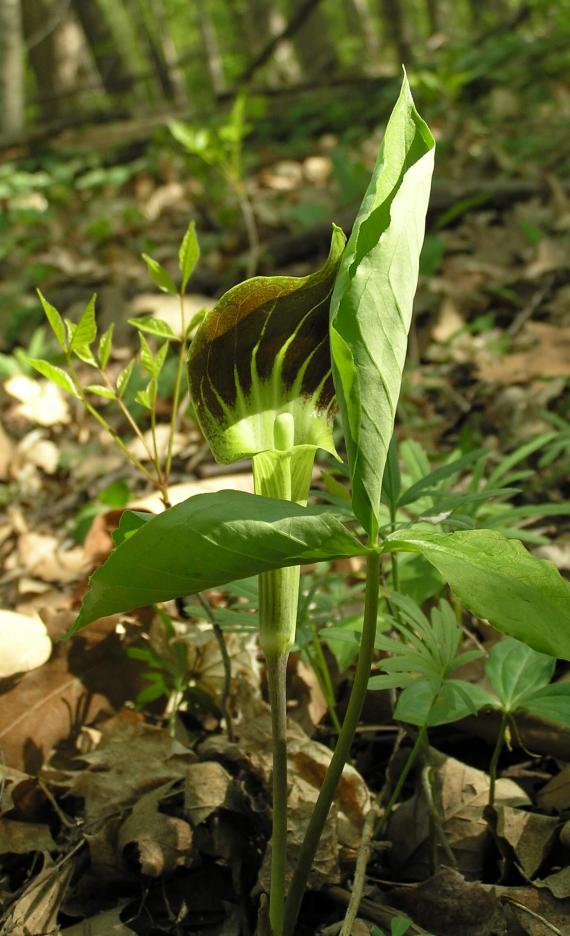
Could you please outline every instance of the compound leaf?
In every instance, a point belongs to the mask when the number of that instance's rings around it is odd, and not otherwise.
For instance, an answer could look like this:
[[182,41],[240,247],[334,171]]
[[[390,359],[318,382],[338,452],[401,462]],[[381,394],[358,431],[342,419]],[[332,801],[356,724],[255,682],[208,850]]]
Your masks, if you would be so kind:
[[364,554],[369,551],[326,509],[301,507],[293,503],[235,491],[197,495],[149,520],[118,546],[99,570],[93,575],[78,618],[71,632],[75,632],[99,617],[194,593],[233,581],[279,568],[347,556]]

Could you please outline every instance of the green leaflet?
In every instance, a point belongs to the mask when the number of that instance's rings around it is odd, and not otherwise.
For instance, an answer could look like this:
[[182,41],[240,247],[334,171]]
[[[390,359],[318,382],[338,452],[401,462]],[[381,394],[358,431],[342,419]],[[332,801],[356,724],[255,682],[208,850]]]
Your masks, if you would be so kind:
[[274,448],[274,424],[278,414],[291,413],[295,424],[294,444],[319,446],[335,454],[332,430],[333,387],[328,336],[328,305],[345,240],[341,229],[334,225],[329,257],[320,271],[305,277],[255,277],[230,289],[205,316],[191,345],[189,359],[190,391],[199,422],[217,461],[229,462]]
[[556,657],[570,660],[570,585],[550,562],[534,558],[521,543],[489,530],[471,530],[447,534],[421,530],[407,529],[390,534],[382,544],[382,551],[405,550],[421,553],[439,572],[465,606],[477,616],[488,621],[499,630],[521,641],[538,651]]
[[432,173],[435,143],[428,127],[416,111],[407,80],[404,76],[401,92],[390,119],[374,171],[342,259],[331,302],[330,337],[334,381],[344,429],[353,487],[353,509],[369,535],[377,529],[383,474],[394,423],[405,357]]
[[335,558],[363,554],[369,551],[328,511],[317,508],[305,508],[293,503],[235,491],[197,495],[144,523],[115,549],[105,563],[93,575],[78,618],[70,633],[73,633],[100,617],[192,593],[279,568]]

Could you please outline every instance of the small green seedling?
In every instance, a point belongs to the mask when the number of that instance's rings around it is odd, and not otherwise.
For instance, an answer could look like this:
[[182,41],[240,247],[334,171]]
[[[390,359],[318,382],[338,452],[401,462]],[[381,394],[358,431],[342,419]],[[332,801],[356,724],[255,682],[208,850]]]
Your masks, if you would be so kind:
[[[434,139],[415,107],[406,78],[387,128],[379,157],[347,245],[335,227],[329,257],[322,269],[308,278],[256,277],[232,289],[202,321],[192,346],[189,366],[191,392],[197,416],[217,458],[227,462],[247,454],[252,457],[256,494],[227,491],[196,496],[133,528],[93,577],[72,633],[101,616],[197,592],[259,574],[259,632],[267,662],[274,740],[272,863],[268,922],[273,936],[293,936],[308,876],[359,719],[369,680],[377,628],[381,562],[398,553],[417,555],[432,566],[466,609],[540,652],[570,659],[570,587],[551,564],[535,559],[521,545],[496,530],[464,529],[449,533],[435,516],[402,519],[394,503],[386,519],[382,488],[398,489],[397,463],[391,443],[405,357],[434,159]],[[359,652],[347,713],[286,893],[287,809],[285,664],[294,639],[301,564],[363,555],[366,562],[366,586]],[[351,527],[346,525],[347,512],[305,505],[317,446],[332,452],[333,391],[341,416],[351,483]],[[406,629],[416,671],[426,676],[431,709],[444,699],[452,678],[457,644],[445,604],[431,621],[447,644],[444,648],[432,646],[429,658],[419,653],[420,634],[428,633],[421,618]],[[456,684],[455,702],[464,697]]]
[[489,770],[490,778],[489,805],[493,806],[498,763],[503,746],[508,742],[510,734],[517,736],[516,713],[525,712],[568,729],[570,725],[570,683],[561,681],[552,683],[556,662],[555,657],[537,652],[530,647],[513,638],[497,642],[490,652],[485,671],[492,692],[478,689],[477,701],[480,707],[489,707],[501,713],[501,721]]
[[[405,936],[410,933],[410,929],[413,925],[412,920],[403,916],[395,916],[390,923],[390,936]],[[376,927],[371,930],[370,936],[386,936],[385,932]],[[431,934],[426,933],[425,936],[431,936]]]
[[236,98],[226,121],[217,127],[198,127],[176,120],[170,122],[169,127],[173,136],[184,148],[190,154],[201,160],[204,164],[217,170],[222,176],[236,200],[240,210],[249,244],[249,255],[246,271],[247,277],[252,277],[256,271],[260,252],[259,236],[254,208],[250,198],[244,172],[243,148],[245,139],[251,128],[246,119],[247,97],[241,93]]
[[[172,463],[175,433],[178,425],[183,397],[184,373],[190,335],[204,314],[200,312],[188,322],[185,314],[184,299],[187,284],[199,258],[199,248],[193,221],[189,226],[181,244],[179,253],[180,287],[176,286],[171,276],[157,261],[143,254],[152,281],[162,290],[179,297],[180,309],[180,326],[177,332],[166,322],[152,316],[129,319],[129,323],[138,331],[140,344],[139,369],[146,377],[141,388],[136,390],[133,401],[147,412],[151,431],[149,440],[142,430],[128,401],[128,392],[134,381],[136,361],[133,357],[112,381],[107,369],[112,353],[114,324],[99,336],[95,315],[96,295],[92,296],[77,323],[63,318],[58,310],[38,291],[40,302],[63,356],[66,367],[60,367],[47,358],[21,354],[21,360],[82,403],[87,411],[111,437],[130,463],[159,490],[164,506],[169,506],[168,489]],[[157,406],[161,373],[172,348],[177,348],[171,415],[165,454],[161,453],[157,437]],[[111,403],[117,407],[145,451],[146,460],[136,456],[107,419],[105,408]],[[84,385],[80,380],[76,364],[78,360],[90,366],[95,374],[93,381]]]

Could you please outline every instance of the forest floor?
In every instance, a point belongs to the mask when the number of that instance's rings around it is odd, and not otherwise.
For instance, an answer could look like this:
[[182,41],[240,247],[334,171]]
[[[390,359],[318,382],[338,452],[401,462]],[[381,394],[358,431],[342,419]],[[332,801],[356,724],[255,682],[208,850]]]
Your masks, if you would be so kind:
[[[216,295],[242,277],[248,256],[238,211],[221,179],[186,164],[160,143],[115,157],[46,154],[42,161],[0,174],[0,192],[8,221],[0,232],[2,354],[0,358],[0,557],[0,746],[4,760],[0,817],[0,932],[7,934],[248,934],[254,930],[255,895],[267,880],[266,843],[270,828],[270,727],[249,591],[208,596],[223,623],[237,615],[226,636],[233,677],[225,708],[232,713],[232,737],[220,703],[225,674],[218,644],[198,604],[183,618],[173,603],[160,618],[149,609],[101,620],[70,642],[58,640],[74,620],[90,573],[110,553],[112,533],[125,506],[160,511],[160,500],[78,403],[33,373],[19,352],[57,360],[34,297],[34,286],[73,319],[96,290],[100,330],[116,322],[111,368],[117,374],[133,356],[136,336],[127,319],[145,313],[175,323],[178,302],[149,285],[140,253],[145,250],[174,272],[178,244],[190,218],[196,218],[203,256],[188,295],[190,312],[211,306]],[[570,446],[570,194],[554,170],[513,165],[508,144],[490,141],[475,118],[464,122],[452,148],[444,139],[436,177],[397,429],[405,481],[416,481],[419,467],[483,446],[492,470],[514,451],[524,475],[506,502],[535,510],[509,521],[535,554],[570,572],[569,474]],[[356,935],[387,930],[399,914],[412,920],[410,932],[454,936],[570,934],[570,736],[549,723],[522,718],[500,763],[493,820],[485,810],[497,720],[483,715],[432,730],[427,761],[406,783],[402,801],[381,841],[374,841]],[[331,220],[351,222],[376,154],[377,137],[342,140],[330,132],[284,144],[259,143],[246,178],[261,237],[260,271],[303,275],[316,269],[325,255]],[[393,788],[410,741],[391,717],[387,692],[370,692],[353,749],[353,770],[347,772],[319,854],[299,933],[335,934],[346,907],[364,820],[373,802]],[[336,737],[325,697],[302,640],[289,665],[290,755],[290,831],[294,850]],[[252,490],[248,466],[236,465],[229,474],[213,463],[196,426],[186,414],[176,433],[170,492],[173,503],[199,492],[235,487]],[[360,564],[336,563],[326,572],[309,630],[360,611]],[[323,645],[340,719],[350,685],[352,660],[333,642]],[[488,625],[468,619],[465,623],[486,650],[497,637]],[[159,423],[168,419],[173,372],[166,372]],[[434,837],[433,809],[453,854],[454,867]],[[127,438],[121,414],[99,401],[118,433]],[[20,641],[15,639],[13,612],[31,619]],[[180,642],[185,648],[185,685],[175,679]],[[482,663],[463,676],[476,684],[484,679]],[[306,569],[302,587],[307,595],[318,573]],[[496,100],[497,122],[514,102]],[[435,807],[422,780],[429,766]],[[570,679],[567,665],[559,664],[557,678]],[[325,488],[316,476],[315,497]],[[104,127],[96,135],[104,151]]]

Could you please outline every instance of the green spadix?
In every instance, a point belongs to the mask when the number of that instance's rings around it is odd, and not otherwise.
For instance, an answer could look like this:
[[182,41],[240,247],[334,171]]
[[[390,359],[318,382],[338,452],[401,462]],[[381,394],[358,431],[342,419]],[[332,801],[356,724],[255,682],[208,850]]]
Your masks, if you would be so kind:
[[292,446],[320,447],[336,455],[332,432],[334,396],[328,334],[329,303],[345,240],[342,230],[334,225],[329,256],[320,271],[304,277],[277,276],[252,278],[236,286],[223,295],[201,324],[192,343],[189,358],[190,389],[198,421],[216,459],[223,464],[284,447],[274,435],[282,431],[281,415],[291,414],[292,429],[287,432]]

